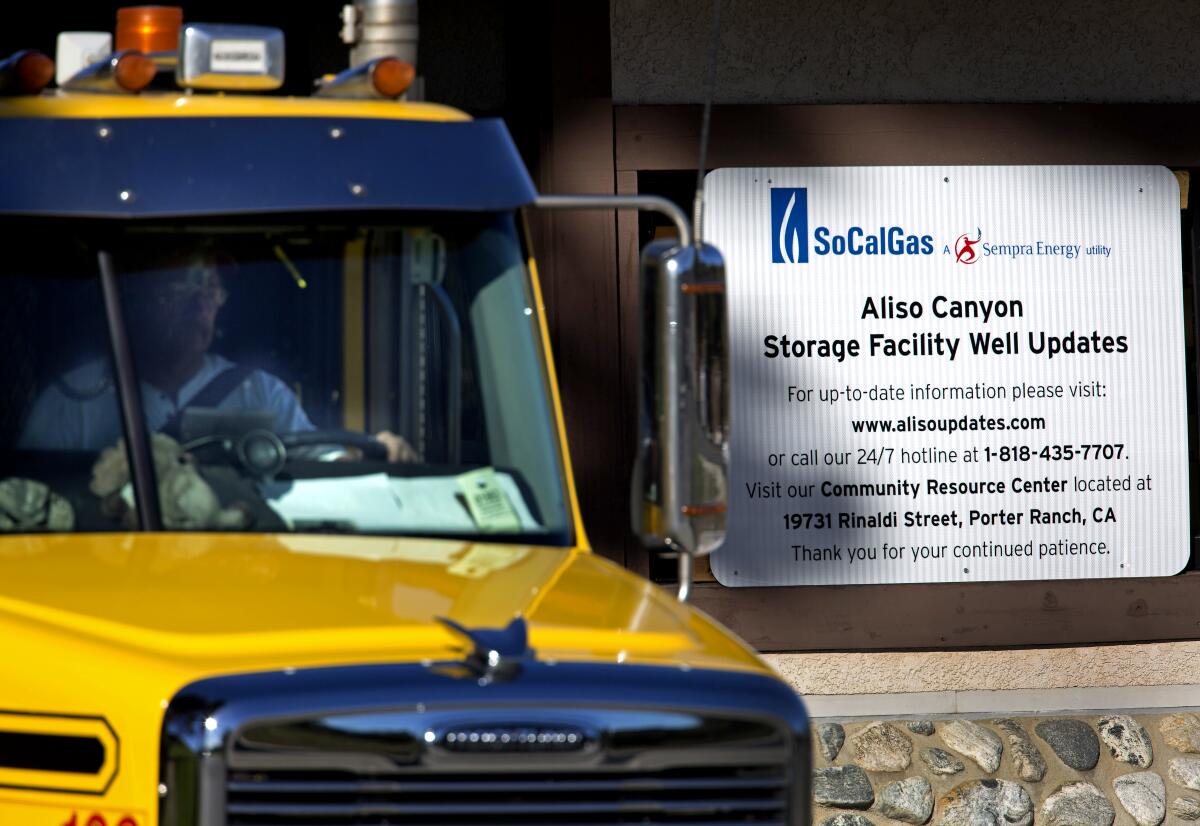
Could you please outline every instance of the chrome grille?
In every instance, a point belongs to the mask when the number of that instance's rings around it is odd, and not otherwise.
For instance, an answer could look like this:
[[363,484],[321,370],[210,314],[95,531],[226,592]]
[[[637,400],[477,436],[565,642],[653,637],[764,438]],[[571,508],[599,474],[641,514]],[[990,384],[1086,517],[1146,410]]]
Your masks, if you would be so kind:
[[803,707],[788,687],[768,675],[652,666],[528,662],[512,679],[493,682],[464,678],[462,668],[436,664],[360,665],[216,677],[188,685],[170,702],[163,725],[160,823],[164,826],[534,826],[787,824],[808,824],[809,726]]
[[226,791],[227,826],[440,826],[542,824],[590,826],[594,824],[783,824],[787,822],[790,777],[786,765],[761,767],[714,766],[646,772],[534,773],[473,773],[364,775],[329,771],[230,771]]

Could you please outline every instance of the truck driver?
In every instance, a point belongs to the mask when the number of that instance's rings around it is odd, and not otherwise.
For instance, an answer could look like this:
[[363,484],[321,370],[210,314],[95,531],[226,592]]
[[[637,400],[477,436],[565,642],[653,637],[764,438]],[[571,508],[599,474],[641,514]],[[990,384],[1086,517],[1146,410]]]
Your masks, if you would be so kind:
[[[264,370],[236,364],[210,350],[215,335],[217,315],[229,296],[221,280],[216,251],[200,244],[182,250],[177,246],[152,249],[121,257],[117,264],[129,274],[122,277],[126,312],[135,364],[141,384],[144,414],[149,430],[178,437],[182,413],[188,407],[271,413],[275,433],[310,431],[315,428],[292,390],[280,379]],[[37,396],[17,444],[26,449],[98,451],[116,443],[123,433],[108,359],[95,359],[63,374]],[[374,436],[387,447],[389,461],[413,461],[416,455],[403,438],[385,430]]]

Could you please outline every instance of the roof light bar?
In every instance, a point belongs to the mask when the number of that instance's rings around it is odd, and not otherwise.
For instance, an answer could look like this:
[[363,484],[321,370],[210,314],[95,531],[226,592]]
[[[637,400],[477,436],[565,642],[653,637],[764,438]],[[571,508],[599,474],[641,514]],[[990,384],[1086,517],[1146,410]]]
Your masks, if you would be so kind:
[[40,93],[54,77],[54,62],[43,53],[33,50],[23,50],[15,53],[0,63],[0,95],[32,95]]
[[146,88],[154,79],[157,69],[153,60],[137,50],[123,50],[115,53],[104,59],[85,68],[63,83],[63,88],[75,91],[136,93]]
[[256,91],[278,89],[284,82],[284,39],[282,31],[273,28],[235,25],[187,24],[180,35],[179,58],[176,68],[176,81],[184,88]]
[[320,86],[315,96],[360,99],[395,99],[408,90],[415,78],[415,67],[411,64],[394,57],[382,57],[364,63],[344,71]]

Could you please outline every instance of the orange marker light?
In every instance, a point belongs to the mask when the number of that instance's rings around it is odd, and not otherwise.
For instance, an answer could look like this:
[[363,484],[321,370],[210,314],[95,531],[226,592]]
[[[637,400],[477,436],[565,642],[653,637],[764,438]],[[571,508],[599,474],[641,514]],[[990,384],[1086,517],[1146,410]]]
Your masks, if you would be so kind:
[[39,52],[30,50],[21,55],[16,62],[14,79],[16,94],[36,94],[46,87],[54,77],[55,71],[54,60]]
[[128,49],[136,50],[145,53],[178,51],[179,35],[183,20],[183,11],[181,7],[159,6],[138,6],[118,9],[114,49],[117,52]]
[[53,78],[55,69],[53,60],[41,53],[33,50],[23,50],[15,53],[0,63],[0,95],[28,95],[37,94],[45,88]]
[[153,80],[157,71],[156,65],[151,59],[140,53],[131,51],[121,56],[118,60],[113,72],[113,77],[118,86],[129,92],[138,92],[147,87]]
[[410,64],[395,58],[389,57],[378,60],[373,67],[371,80],[376,92],[385,97],[393,98],[398,97],[408,89],[415,78],[415,68]]

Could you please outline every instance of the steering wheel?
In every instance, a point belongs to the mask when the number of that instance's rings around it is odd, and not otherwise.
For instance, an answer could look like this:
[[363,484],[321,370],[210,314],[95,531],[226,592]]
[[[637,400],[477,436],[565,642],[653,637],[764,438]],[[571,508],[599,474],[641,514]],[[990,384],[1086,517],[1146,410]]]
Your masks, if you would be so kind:
[[298,431],[279,435],[267,429],[252,429],[235,438],[221,437],[208,437],[183,446],[189,450],[215,444],[234,457],[248,472],[257,477],[270,477],[282,470],[290,454],[304,447],[338,446],[356,449],[368,460],[386,461],[388,457],[387,446],[370,435],[359,432],[339,430]]
[[287,448],[321,445],[335,445],[354,448],[360,451],[365,459],[385,462],[388,458],[387,446],[368,433],[340,430],[313,430],[311,431],[296,431],[279,436],[279,441]]

